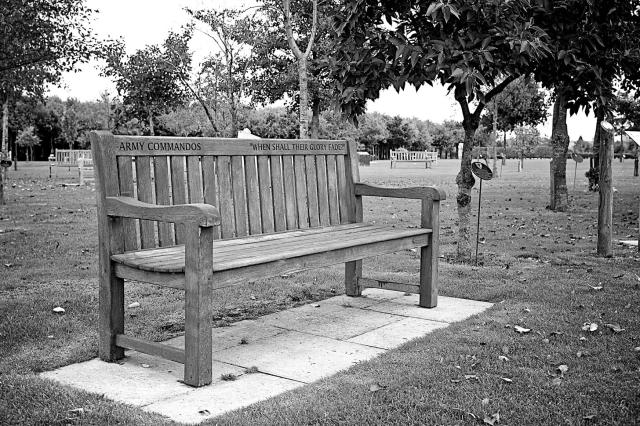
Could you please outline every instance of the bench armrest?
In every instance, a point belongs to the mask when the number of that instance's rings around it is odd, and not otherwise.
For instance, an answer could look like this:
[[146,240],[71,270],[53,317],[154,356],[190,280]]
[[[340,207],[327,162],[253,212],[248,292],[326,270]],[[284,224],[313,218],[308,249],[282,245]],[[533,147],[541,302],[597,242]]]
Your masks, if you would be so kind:
[[442,190],[436,187],[418,187],[396,188],[390,188],[382,187],[361,183],[355,183],[355,196],[375,196],[397,198],[420,199],[424,200],[429,199],[436,201],[446,200],[446,193]]
[[108,216],[113,216],[165,222],[186,223],[194,223],[201,227],[210,227],[220,224],[220,215],[218,210],[215,206],[200,203],[176,205],[156,205],[143,202],[130,197],[106,197],[106,211]]

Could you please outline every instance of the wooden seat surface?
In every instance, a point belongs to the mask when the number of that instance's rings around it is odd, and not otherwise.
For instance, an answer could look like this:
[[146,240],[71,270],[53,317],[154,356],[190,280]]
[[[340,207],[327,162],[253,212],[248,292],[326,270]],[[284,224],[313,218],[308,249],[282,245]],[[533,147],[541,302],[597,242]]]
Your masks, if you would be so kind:
[[[290,231],[225,240],[215,240],[213,244],[213,271],[218,272],[292,258],[328,252],[342,249],[395,240],[405,240],[431,233],[431,229],[420,228],[412,229],[400,229],[392,227],[362,223],[354,223],[327,227]],[[146,271],[176,273],[183,273],[185,269],[185,250],[184,245],[127,252],[111,256],[113,261],[127,266]],[[424,240],[416,241],[415,248],[424,244]]]

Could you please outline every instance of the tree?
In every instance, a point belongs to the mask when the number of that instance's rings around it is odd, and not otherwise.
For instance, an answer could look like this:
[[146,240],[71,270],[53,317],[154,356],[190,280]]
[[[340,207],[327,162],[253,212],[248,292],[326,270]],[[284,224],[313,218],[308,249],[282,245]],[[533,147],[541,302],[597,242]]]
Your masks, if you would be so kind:
[[258,31],[255,19],[247,15],[246,11],[225,9],[221,11],[211,10],[194,10],[186,8],[186,11],[196,20],[208,26],[209,31],[204,33],[214,42],[217,52],[212,55],[203,64],[202,74],[214,92],[224,92],[230,116],[230,124],[229,136],[236,137],[238,132],[239,109],[241,99],[246,95],[250,77],[248,72],[253,56],[251,46],[246,42],[257,36]]
[[308,91],[307,62],[315,40],[317,24],[317,0],[311,0],[313,6],[313,10],[311,31],[307,41],[306,50],[302,51],[295,40],[292,25],[292,20],[290,6],[291,0],[283,0],[284,15],[287,40],[292,51],[297,60],[298,65],[299,87],[299,97],[300,139],[308,139]]
[[603,2],[572,0],[539,0],[539,7],[536,11],[534,22],[545,30],[550,37],[549,48],[553,52],[536,66],[535,77],[547,88],[554,91],[554,102],[551,143],[553,150],[550,208],[557,211],[564,211],[569,208],[566,181],[566,158],[569,142],[566,123],[567,111],[575,115],[581,108],[587,112],[594,107],[598,122],[596,128],[595,146],[600,137],[600,122],[609,114],[614,85],[617,79],[624,85],[635,85],[640,67],[638,52],[638,34],[639,16],[635,2],[624,0],[614,0]]
[[389,132],[386,124],[388,120],[386,116],[379,113],[368,113],[361,116],[359,120],[359,134],[357,138],[357,142],[364,145],[370,153],[379,157],[380,155],[379,147],[386,141],[389,136]]
[[26,148],[28,152],[28,161],[33,161],[33,147],[41,145],[41,140],[35,133],[34,128],[31,126],[19,132],[16,141],[17,145],[21,147]]
[[255,110],[248,110],[241,119],[242,126],[249,128],[252,133],[263,138],[269,138],[292,139],[296,137],[298,133],[298,121],[294,113],[283,108],[268,107]]
[[113,43],[109,48],[106,54],[106,65],[103,69],[104,75],[114,78],[118,92],[122,96],[125,115],[128,119],[134,118],[147,123],[149,134],[155,135],[155,118],[184,103],[187,97],[186,92],[181,83],[184,70],[190,67],[190,56],[182,55],[176,55],[173,49],[175,35],[171,33],[162,46],[152,45],[137,51],[128,58],[125,52],[125,46],[120,42]]
[[[306,58],[306,83],[308,90],[308,103],[311,109],[311,122],[308,121],[308,107],[303,109],[306,115],[301,118],[307,121],[309,134],[313,139],[319,136],[320,113],[334,106],[335,90],[334,80],[331,78],[329,64],[334,47],[335,35],[333,20],[338,11],[340,3],[335,0],[325,0],[320,2],[305,0],[291,0],[290,5],[291,12],[287,14],[282,0],[264,0],[264,4],[257,16],[261,26],[260,36],[251,41],[255,54],[255,59],[252,63],[252,102],[263,105],[287,98],[291,107],[300,111],[300,63],[290,47],[285,22],[290,22],[291,33],[297,46],[310,47],[309,54]],[[314,36],[313,40],[309,37],[313,32]]]
[[[83,0],[32,0],[27,2],[20,0],[4,0],[0,6],[0,101],[2,105],[2,141],[0,145],[0,157],[6,156],[8,147],[8,134],[9,106],[12,98],[25,94],[42,96],[46,85],[58,83],[63,72],[73,70],[78,62],[87,60],[98,48],[97,43],[90,30],[89,19],[93,11],[86,7]],[[0,204],[4,204],[4,171],[0,175]]]
[[63,136],[67,143],[69,147],[69,149],[73,149],[74,144],[78,138],[79,130],[78,128],[79,126],[76,108],[77,101],[74,99],[66,99],[68,100],[64,103],[64,107],[62,119],[62,128]]
[[209,126],[209,116],[203,108],[201,104],[194,103],[194,104],[179,107],[165,114],[158,117],[160,125],[174,135],[194,137],[195,136],[213,136],[213,133]]
[[349,114],[361,113],[368,99],[377,98],[381,89],[392,85],[398,91],[408,83],[417,87],[437,81],[447,86],[459,104],[462,112],[465,137],[461,168],[456,180],[458,191],[456,198],[458,214],[458,258],[467,260],[471,255],[469,228],[471,204],[471,190],[475,183],[471,170],[471,151],[483,108],[510,83],[520,76],[528,74],[534,64],[547,53],[545,32],[530,22],[530,3],[526,0],[509,1],[491,0],[480,2],[470,0],[397,2],[389,0],[349,0],[344,5],[344,17],[339,24],[341,44],[336,60],[335,71],[345,112]]
[[[493,102],[497,104],[496,124],[497,130],[503,132],[503,146],[506,147],[507,136],[507,132],[514,131],[516,127],[525,126],[536,126],[545,122],[548,116],[547,112],[550,104],[545,95],[535,80],[522,76],[507,86],[500,95],[495,98]],[[493,125],[494,117],[494,109],[493,105],[484,110],[480,124],[490,129]]]
[[441,124],[435,125],[432,134],[432,144],[438,151],[440,157],[445,158],[447,153],[456,152],[459,144],[465,142],[465,132],[461,122],[450,120],[446,120]]

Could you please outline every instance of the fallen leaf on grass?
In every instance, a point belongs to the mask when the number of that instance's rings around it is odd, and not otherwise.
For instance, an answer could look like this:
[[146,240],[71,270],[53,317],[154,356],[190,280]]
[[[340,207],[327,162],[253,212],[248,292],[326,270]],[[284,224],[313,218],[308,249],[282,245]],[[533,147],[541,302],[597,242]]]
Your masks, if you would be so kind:
[[502,378],[501,379],[501,380],[507,383],[512,383],[513,381],[513,380],[509,378],[504,377]]
[[496,413],[490,416],[486,414],[483,420],[483,423],[486,424],[492,425],[492,426],[500,422],[500,417],[499,412]]
[[464,376],[466,380],[474,380],[478,381],[479,380],[477,375],[466,375]]
[[621,274],[614,275],[613,277],[614,279],[618,279],[624,277],[624,274],[621,273]]
[[378,391],[386,389],[387,386],[376,383],[374,383],[369,387],[369,391],[372,392],[378,392]]
[[498,359],[501,361],[509,361],[509,358],[505,356],[501,355],[497,357],[499,358]]
[[583,416],[583,420],[592,420],[597,416],[594,414],[591,415]]
[[460,379],[451,379],[451,383],[459,383],[463,380]]
[[484,398],[481,402],[482,405],[488,405],[490,400],[488,399],[490,398]]
[[636,347],[634,349],[635,352],[640,352],[640,346]]
[[148,364],[143,363],[142,365],[141,363],[141,367],[144,368],[150,368],[150,365]]
[[598,329],[598,324],[596,323],[589,323],[587,322],[583,324],[582,329],[584,331],[594,332],[595,331]]
[[621,328],[619,324],[615,323],[605,323],[607,324],[603,324],[610,329],[615,333],[619,333],[625,330],[626,329]]
[[3,265],[7,268],[10,268],[14,265],[11,263],[7,263]]
[[80,415],[84,413],[84,409],[82,408],[78,408],[70,410],[69,409],[69,413],[73,414]]
[[210,411],[205,409],[204,410],[200,410],[197,412],[201,415],[210,415]]
[[557,369],[560,373],[561,377],[562,376],[567,372],[569,368],[568,366],[563,364],[563,365],[558,366]]
[[140,303],[138,302],[134,302],[130,304],[129,303],[128,308],[135,308],[140,307]]
[[589,286],[592,290],[597,291],[604,289],[603,288],[601,281],[598,285],[594,286],[592,286],[588,284],[587,283],[588,288]]
[[517,332],[521,334],[525,334],[530,332],[532,330],[516,325],[514,325],[514,330]]
[[65,309],[61,307],[55,307],[54,309],[53,307],[53,312],[56,313],[61,313],[59,314],[65,313]]

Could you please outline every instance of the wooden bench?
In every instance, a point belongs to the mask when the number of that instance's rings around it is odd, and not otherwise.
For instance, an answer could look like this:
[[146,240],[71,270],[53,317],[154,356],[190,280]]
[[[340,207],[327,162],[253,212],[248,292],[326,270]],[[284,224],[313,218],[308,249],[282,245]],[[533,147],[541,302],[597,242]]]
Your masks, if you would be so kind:
[[429,167],[433,164],[437,163],[438,156],[437,152],[419,151],[395,150],[390,151],[391,168],[393,168],[395,163],[402,162],[425,163],[425,168]]
[[80,185],[82,186],[90,184],[95,182],[93,163],[91,156],[87,158],[79,158],[77,161],[79,175]]
[[[103,360],[114,361],[123,357],[125,347],[185,364],[184,382],[195,387],[209,384],[212,379],[212,347],[211,326],[213,289],[294,271],[345,263],[346,295],[359,296],[363,288],[374,287],[420,294],[420,307],[435,307],[437,302],[439,203],[446,195],[435,187],[381,188],[360,183],[356,145],[341,141],[317,140],[260,140],[116,136],[106,132],[91,132],[91,139],[98,184],[100,342],[99,353]],[[142,281],[185,291],[185,350],[124,335],[124,280]],[[362,196],[421,199],[421,228],[405,229],[363,223]],[[406,284],[362,278],[362,258],[420,247],[420,283]]]

